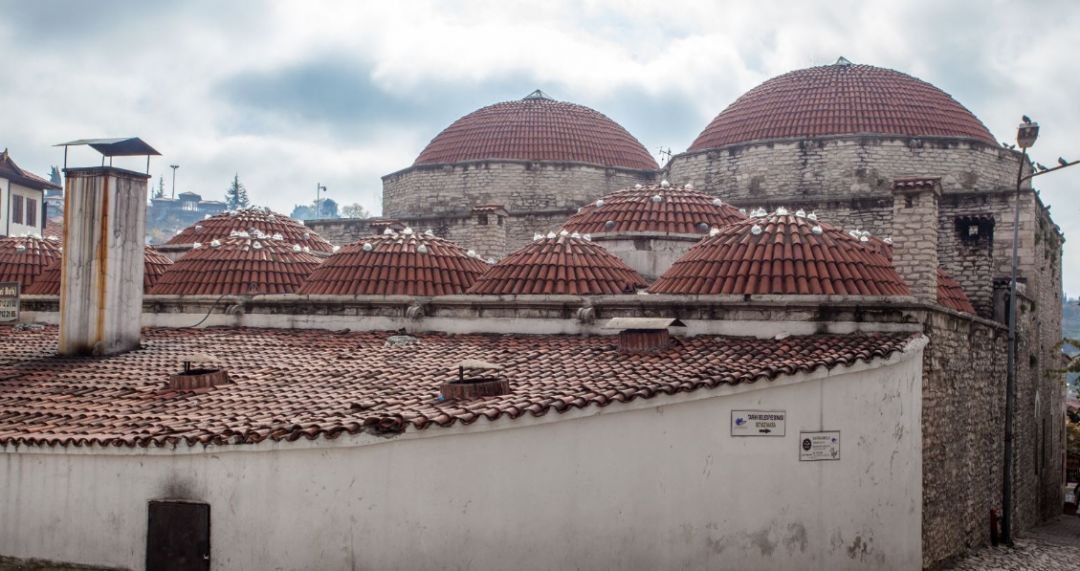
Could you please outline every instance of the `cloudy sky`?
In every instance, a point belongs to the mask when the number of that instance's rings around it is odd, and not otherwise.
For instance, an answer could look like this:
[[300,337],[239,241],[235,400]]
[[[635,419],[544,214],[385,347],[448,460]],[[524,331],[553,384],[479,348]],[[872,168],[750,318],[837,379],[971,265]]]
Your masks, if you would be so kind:
[[[254,202],[288,213],[294,204],[312,201],[317,181],[340,203],[359,203],[378,214],[381,176],[407,166],[436,133],[460,116],[492,102],[520,98],[538,87],[555,97],[591,106],[621,123],[655,153],[662,147],[683,151],[711,118],[743,92],[777,74],[846,57],[854,62],[896,68],[938,85],[976,113],[1001,140],[1011,140],[1020,114],[1026,113],[1044,125],[1034,158],[1049,165],[1060,155],[1080,158],[1080,12],[1069,2],[955,1],[699,2],[618,0],[514,2],[508,0],[437,2],[386,1],[218,2],[0,0],[0,117],[0,142],[22,166],[44,174],[63,157],[51,144],[82,137],[141,135],[164,154],[151,165],[154,176],[164,175],[169,189],[168,163],[178,163],[177,192],[189,190],[220,200],[233,174],[238,172]],[[1080,167],[1039,178],[1036,184],[1066,235],[1065,291],[1080,296]],[[92,154],[75,154],[72,163],[93,163]]]

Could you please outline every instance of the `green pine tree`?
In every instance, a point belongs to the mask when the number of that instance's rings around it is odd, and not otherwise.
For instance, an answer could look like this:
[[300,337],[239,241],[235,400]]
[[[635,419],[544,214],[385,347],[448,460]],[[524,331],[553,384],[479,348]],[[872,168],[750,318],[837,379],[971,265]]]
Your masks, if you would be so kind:
[[153,197],[155,199],[159,198],[163,198],[165,193],[165,189],[163,176],[159,178],[159,183],[158,187],[154,190]]
[[246,189],[239,181],[238,174],[236,174],[232,183],[226,192],[225,201],[229,210],[236,210],[248,208],[250,205]]

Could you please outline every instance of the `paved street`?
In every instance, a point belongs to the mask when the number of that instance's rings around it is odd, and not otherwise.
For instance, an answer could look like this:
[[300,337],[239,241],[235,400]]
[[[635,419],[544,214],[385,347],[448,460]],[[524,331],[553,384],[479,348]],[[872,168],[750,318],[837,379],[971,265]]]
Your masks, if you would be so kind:
[[1027,532],[1017,539],[1015,548],[999,547],[990,547],[979,551],[948,569],[959,571],[1074,571],[1080,568],[1080,516],[1061,516],[1055,521]]

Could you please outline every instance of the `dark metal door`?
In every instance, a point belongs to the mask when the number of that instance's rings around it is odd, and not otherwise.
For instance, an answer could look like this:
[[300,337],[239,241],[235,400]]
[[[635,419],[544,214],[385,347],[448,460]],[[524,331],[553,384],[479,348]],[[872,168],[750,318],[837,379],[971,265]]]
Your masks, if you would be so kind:
[[210,508],[209,504],[181,501],[150,501],[147,539],[146,566],[147,571],[210,571]]

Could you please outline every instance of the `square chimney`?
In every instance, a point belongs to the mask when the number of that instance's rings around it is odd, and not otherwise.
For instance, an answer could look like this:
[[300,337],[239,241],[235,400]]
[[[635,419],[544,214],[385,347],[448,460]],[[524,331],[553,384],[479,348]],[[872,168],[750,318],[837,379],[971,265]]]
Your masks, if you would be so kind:
[[[148,156],[159,153],[137,138],[84,140],[65,143],[65,201],[60,303],[60,326],[59,353],[66,355],[106,355],[124,352],[138,347],[140,339],[143,287],[145,223],[149,174],[118,168],[111,166],[113,156]],[[67,168],[67,146],[88,145],[102,153],[102,167]],[[110,164],[104,165],[107,156]]]

